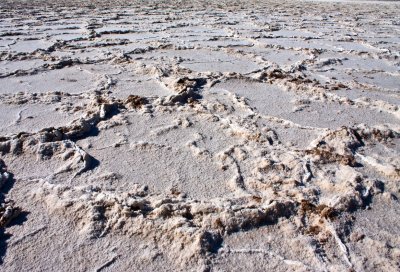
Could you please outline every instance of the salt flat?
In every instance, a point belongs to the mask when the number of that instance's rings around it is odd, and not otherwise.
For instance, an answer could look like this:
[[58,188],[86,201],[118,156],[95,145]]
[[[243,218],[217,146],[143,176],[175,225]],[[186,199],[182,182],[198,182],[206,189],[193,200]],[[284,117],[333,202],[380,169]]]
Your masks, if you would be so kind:
[[382,271],[399,271],[400,248],[399,199],[400,185],[400,3],[393,1],[202,1],[189,2],[116,0],[112,1],[42,1],[5,0],[0,3],[0,229],[0,271]]

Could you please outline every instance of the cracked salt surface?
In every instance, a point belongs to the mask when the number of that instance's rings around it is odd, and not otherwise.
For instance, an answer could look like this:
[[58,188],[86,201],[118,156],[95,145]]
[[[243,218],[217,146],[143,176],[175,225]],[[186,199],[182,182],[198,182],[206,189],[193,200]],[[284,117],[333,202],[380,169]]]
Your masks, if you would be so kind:
[[395,221],[398,211],[400,169],[399,53],[398,23],[394,20],[400,8],[397,2],[333,2],[323,1],[293,2],[197,1],[191,4],[125,0],[114,3],[99,1],[6,1],[1,2],[0,21],[0,174],[1,198],[0,213],[2,270],[113,271],[140,270],[247,271],[375,271],[395,271],[398,267],[400,231]]

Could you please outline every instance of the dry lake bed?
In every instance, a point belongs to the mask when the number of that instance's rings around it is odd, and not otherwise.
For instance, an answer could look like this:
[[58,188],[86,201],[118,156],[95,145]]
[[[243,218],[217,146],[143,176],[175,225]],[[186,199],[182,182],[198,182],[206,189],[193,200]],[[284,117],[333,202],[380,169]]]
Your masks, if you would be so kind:
[[1,0],[0,8],[0,271],[371,271],[400,271],[400,1],[171,1]]

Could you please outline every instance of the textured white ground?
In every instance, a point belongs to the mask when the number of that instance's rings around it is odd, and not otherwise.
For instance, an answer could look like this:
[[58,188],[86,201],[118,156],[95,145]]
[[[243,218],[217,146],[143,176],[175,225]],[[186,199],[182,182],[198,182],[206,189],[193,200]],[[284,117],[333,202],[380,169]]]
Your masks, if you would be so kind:
[[0,271],[400,271],[400,265],[400,86],[400,2],[264,1],[79,1],[7,1],[0,2]]

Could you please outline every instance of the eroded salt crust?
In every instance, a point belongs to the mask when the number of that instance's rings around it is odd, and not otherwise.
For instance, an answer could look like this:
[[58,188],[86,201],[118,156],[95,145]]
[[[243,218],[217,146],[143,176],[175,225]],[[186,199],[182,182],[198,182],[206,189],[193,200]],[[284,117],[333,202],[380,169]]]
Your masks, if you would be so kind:
[[114,271],[139,270],[248,271],[393,271],[398,269],[400,254],[400,225],[394,220],[400,213],[398,201],[400,176],[399,43],[399,5],[395,3],[259,2],[214,1],[175,4],[162,1],[95,1],[66,1],[5,1],[0,4],[0,184],[2,190],[0,213],[1,245],[4,250],[1,270]]

